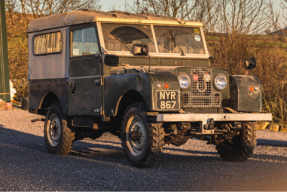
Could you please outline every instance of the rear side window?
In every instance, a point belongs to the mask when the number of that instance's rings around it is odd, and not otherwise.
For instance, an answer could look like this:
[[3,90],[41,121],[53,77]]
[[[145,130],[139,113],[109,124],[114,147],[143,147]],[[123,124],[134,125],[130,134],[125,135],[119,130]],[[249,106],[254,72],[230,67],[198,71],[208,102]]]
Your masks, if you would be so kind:
[[99,47],[97,38],[97,34],[94,27],[89,27],[91,28],[86,28],[79,30],[75,30],[71,32],[71,56],[73,57],[77,56],[90,55],[99,53]]
[[34,55],[39,55],[48,54],[59,53],[62,51],[63,45],[63,37],[61,32],[54,32],[56,33],[51,33],[38,35],[34,37],[33,43],[34,47]]

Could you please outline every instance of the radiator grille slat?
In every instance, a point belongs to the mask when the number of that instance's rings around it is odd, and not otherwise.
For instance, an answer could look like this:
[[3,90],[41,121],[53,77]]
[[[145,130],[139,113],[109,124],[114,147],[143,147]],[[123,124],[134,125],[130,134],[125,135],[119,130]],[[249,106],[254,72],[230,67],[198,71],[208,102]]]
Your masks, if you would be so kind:
[[[214,91],[213,88],[212,79],[213,81],[212,74],[212,69],[209,69],[205,68],[203,69],[197,69],[193,71],[195,71],[191,76],[191,91],[189,92],[183,92],[183,107],[190,107],[205,108],[216,107],[220,107],[222,106],[221,101],[221,94]],[[206,81],[204,78],[206,73],[206,75],[208,74],[210,78],[210,81]],[[196,80],[197,78],[193,78],[195,74],[198,79],[199,80]]]

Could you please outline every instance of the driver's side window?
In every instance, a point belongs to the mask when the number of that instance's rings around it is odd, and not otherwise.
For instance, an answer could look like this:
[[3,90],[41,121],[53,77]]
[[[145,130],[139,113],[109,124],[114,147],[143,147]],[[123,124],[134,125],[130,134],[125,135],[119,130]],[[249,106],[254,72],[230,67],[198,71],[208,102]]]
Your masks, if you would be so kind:
[[96,30],[94,27],[91,27],[87,28],[76,30],[71,31],[71,57],[73,57],[85,55],[90,55],[97,54],[101,51],[99,51],[99,47]]

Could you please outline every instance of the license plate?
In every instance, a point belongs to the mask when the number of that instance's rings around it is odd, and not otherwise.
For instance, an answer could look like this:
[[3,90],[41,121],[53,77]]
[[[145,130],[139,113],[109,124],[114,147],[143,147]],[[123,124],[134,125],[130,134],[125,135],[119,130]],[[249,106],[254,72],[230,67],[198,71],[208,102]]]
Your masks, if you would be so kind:
[[179,91],[158,91],[157,94],[157,108],[162,110],[165,109],[179,109]]

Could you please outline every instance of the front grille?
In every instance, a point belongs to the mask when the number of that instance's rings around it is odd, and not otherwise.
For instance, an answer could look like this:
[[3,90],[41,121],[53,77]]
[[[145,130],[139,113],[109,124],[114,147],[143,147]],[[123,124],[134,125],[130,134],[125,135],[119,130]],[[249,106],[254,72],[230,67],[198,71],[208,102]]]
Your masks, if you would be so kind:
[[[214,91],[212,83],[213,78],[212,77],[212,69],[204,68],[197,68],[192,72],[191,77],[191,91],[185,92],[183,92],[183,107],[189,107],[204,108],[217,107],[221,107],[221,94]],[[205,74],[207,75],[208,74],[210,78],[209,77],[209,81],[204,80]],[[196,80],[194,80],[194,75],[195,75],[199,78]]]
[[202,108],[217,107],[221,107],[221,97],[219,93],[212,93],[211,96],[193,96],[190,92],[187,92],[183,93],[183,106],[186,107],[193,107]]
[[[195,74],[198,75],[198,81],[193,81],[193,75],[191,75],[191,80],[192,78],[191,85],[191,92],[192,96],[210,96],[212,93],[212,81],[208,82],[205,82],[204,79],[204,74],[201,75]],[[210,72],[209,75],[211,75]]]

